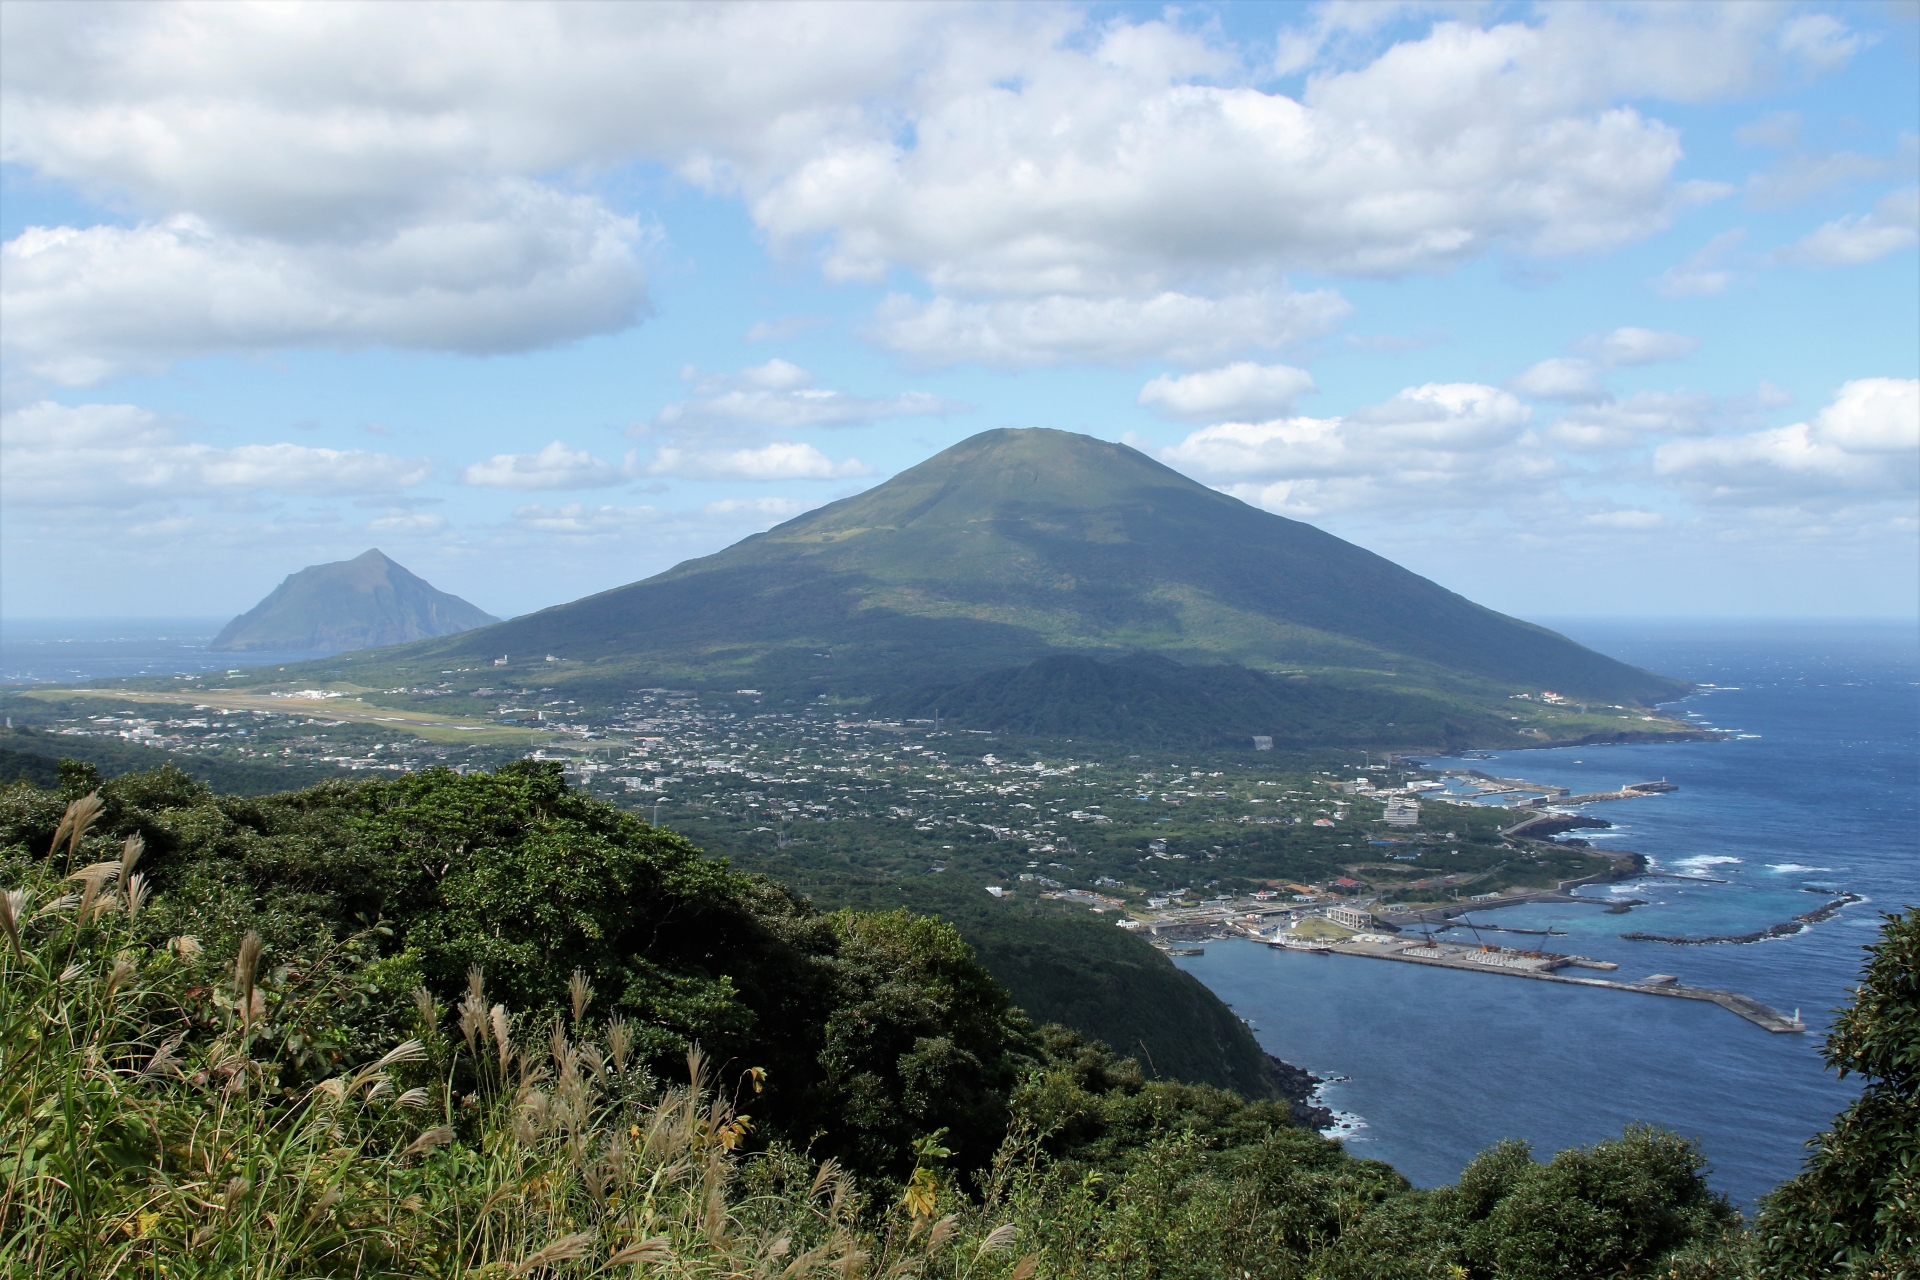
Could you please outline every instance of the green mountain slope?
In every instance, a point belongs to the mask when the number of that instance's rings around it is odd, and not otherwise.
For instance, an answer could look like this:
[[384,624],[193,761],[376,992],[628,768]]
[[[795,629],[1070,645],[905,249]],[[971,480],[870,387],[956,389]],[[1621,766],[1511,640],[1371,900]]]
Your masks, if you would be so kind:
[[1259,734],[1289,746],[1359,744],[1401,740],[1453,745],[1498,740],[1508,727],[1497,713],[1411,689],[1354,687],[1300,674],[1275,676],[1233,663],[1185,666],[1156,655],[1140,654],[1103,662],[1078,655],[1053,655],[1023,666],[992,671],[958,683],[934,685],[877,700],[874,712],[902,718],[929,718],[937,713],[950,727],[995,730],[1027,736],[1206,747],[1245,746]]
[[208,647],[216,651],[342,651],[400,644],[463,632],[499,621],[462,599],[438,590],[374,548],[351,560],[309,567],[289,576],[257,606],[231,621]]
[[578,680],[648,679],[871,697],[1067,652],[1113,657],[1145,650],[1188,662],[1333,670],[1484,695],[1544,687],[1584,698],[1645,702],[1672,696],[1685,686],[1594,653],[1551,631],[1497,614],[1316,528],[1261,511],[1191,480],[1127,447],[1058,430],[991,430],[961,443],[883,484],[646,580],[405,653],[420,658],[556,654]]

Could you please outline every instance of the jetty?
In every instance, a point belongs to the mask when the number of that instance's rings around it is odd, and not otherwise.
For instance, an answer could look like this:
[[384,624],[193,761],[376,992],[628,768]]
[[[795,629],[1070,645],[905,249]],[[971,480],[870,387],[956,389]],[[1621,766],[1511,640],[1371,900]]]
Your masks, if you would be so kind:
[[1526,804],[1535,807],[1550,805],[1559,807],[1583,805],[1589,803],[1642,798],[1679,790],[1679,785],[1664,778],[1656,781],[1629,783],[1616,790],[1576,794],[1570,794],[1563,788],[1555,795],[1540,795]]
[[1792,920],[1748,933],[1736,935],[1679,936],[1632,932],[1620,935],[1624,940],[1657,942],[1672,945],[1688,945],[1749,944],[1798,934],[1832,917],[1849,904],[1865,900],[1859,895],[1848,892],[1816,910],[1794,916]]
[[[1474,946],[1374,934],[1358,934],[1346,939],[1316,943],[1315,951],[1517,977],[1714,1003],[1775,1034],[1806,1032],[1806,1024],[1741,993],[1683,985],[1668,975],[1654,975],[1640,981],[1626,982],[1610,979],[1568,976],[1557,971],[1567,968],[1613,969],[1617,966],[1583,957],[1482,945]],[[1304,949],[1261,937],[1257,940],[1282,949]]]

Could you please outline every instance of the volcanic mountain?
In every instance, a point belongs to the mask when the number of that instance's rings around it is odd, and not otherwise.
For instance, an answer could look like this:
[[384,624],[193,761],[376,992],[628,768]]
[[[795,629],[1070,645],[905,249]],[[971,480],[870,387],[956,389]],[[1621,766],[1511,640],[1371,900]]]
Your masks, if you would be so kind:
[[724,690],[747,684],[773,695],[897,700],[917,690],[1066,653],[1104,660],[1149,652],[1187,665],[1228,664],[1354,686],[1444,689],[1482,701],[1529,689],[1624,704],[1670,698],[1687,686],[1607,658],[1549,630],[1483,608],[1362,548],[1208,488],[1121,444],[1050,429],[1005,429],[975,435],[878,486],[642,581],[405,652],[406,658],[556,657],[551,677],[587,685],[677,684]]
[[390,645],[451,635],[500,621],[462,599],[438,590],[374,548],[353,559],[309,567],[291,575],[255,607],[231,621],[208,646],[215,651],[337,652]]

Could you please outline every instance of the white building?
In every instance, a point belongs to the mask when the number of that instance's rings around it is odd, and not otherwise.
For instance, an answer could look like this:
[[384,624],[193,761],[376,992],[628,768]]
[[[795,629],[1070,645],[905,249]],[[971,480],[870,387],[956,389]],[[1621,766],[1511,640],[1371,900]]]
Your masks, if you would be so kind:
[[1371,913],[1360,909],[1342,906],[1328,909],[1326,913],[1327,919],[1340,926],[1355,930],[1369,930],[1374,924],[1374,919]]
[[1384,814],[1384,821],[1391,826],[1402,827],[1418,825],[1420,808],[1418,800],[1410,796],[1397,796],[1388,800]]

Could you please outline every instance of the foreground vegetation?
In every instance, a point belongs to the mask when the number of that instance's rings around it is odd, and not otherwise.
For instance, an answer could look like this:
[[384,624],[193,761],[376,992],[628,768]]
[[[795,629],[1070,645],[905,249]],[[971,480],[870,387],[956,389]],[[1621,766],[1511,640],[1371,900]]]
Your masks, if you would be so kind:
[[1748,1231],[1705,1182],[1702,1154],[1685,1139],[1645,1128],[1541,1162],[1512,1142],[1483,1153],[1454,1186],[1428,1191],[1287,1122],[1286,1108],[1202,1086],[1146,1080],[1137,1064],[1059,1027],[1034,1027],[943,922],[903,911],[820,913],[770,881],[738,874],[678,839],[566,787],[552,768],[529,763],[482,776],[437,772],[262,798],[219,796],[167,769],[102,785],[69,765],[59,791],[18,784],[0,793],[0,1252],[10,1276],[541,1276],[1320,1277],[1905,1276],[1913,1273],[1920,915],[1891,917],[1860,994],[1829,1043],[1830,1062],[1870,1078],[1869,1088]]

